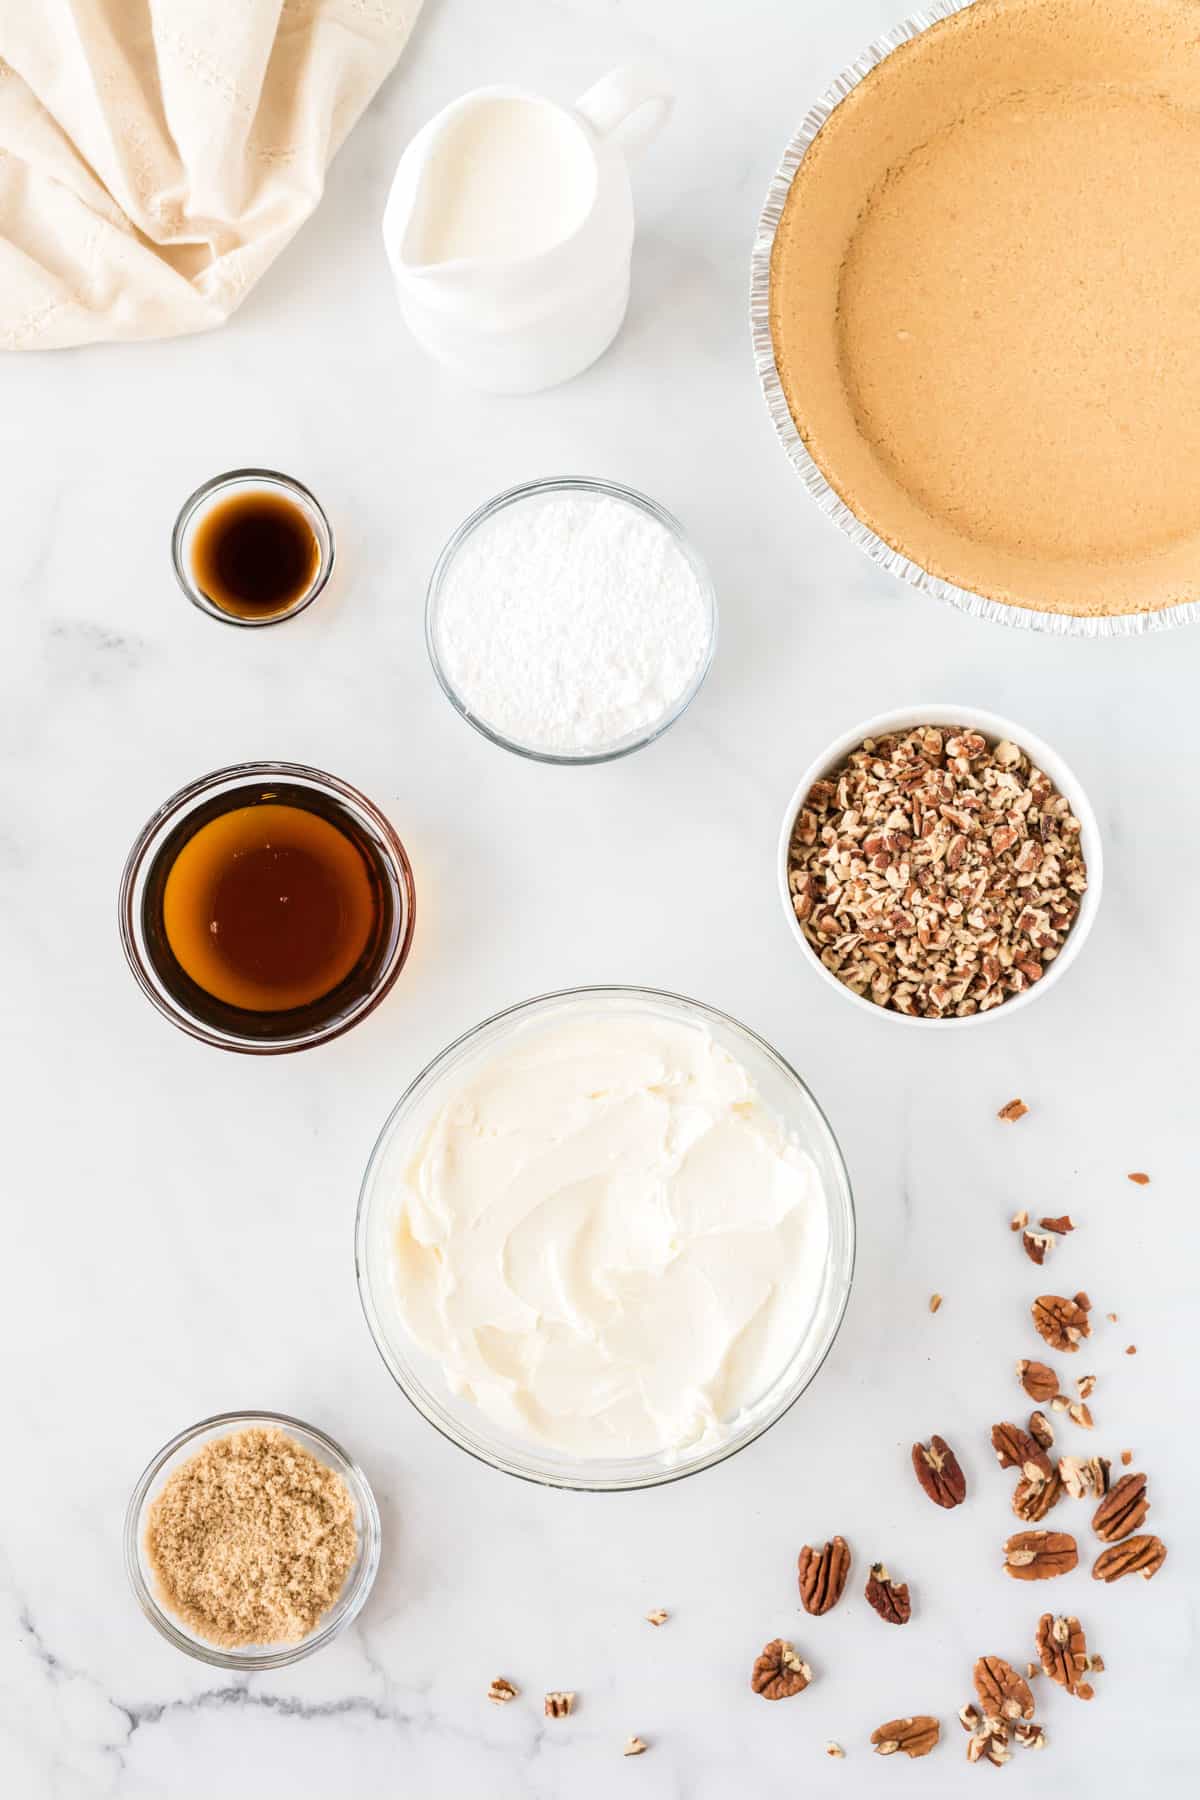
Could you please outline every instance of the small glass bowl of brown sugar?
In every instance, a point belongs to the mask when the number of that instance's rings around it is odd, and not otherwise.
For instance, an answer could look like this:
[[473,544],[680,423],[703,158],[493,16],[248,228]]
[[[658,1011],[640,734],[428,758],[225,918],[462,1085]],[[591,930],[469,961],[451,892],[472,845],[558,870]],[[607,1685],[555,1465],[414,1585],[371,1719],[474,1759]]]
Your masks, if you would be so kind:
[[268,469],[242,468],[215,476],[190,495],[179,512],[172,534],[171,551],[175,575],[187,598],[209,617],[234,626],[256,628],[281,623],[307,608],[325,588],[334,569],[335,551],[333,531],[325,511],[310,490],[293,477]]
[[277,1669],[306,1658],[332,1641],[356,1618],[368,1597],[379,1566],[382,1527],[367,1477],[342,1448],[321,1430],[288,1416],[250,1410],[213,1416],[176,1435],[152,1460],[135,1486],[126,1514],[124,1548],[127,1573],[137,1601],[151,1623],[174,1647],[212,1666],[245,1672]]

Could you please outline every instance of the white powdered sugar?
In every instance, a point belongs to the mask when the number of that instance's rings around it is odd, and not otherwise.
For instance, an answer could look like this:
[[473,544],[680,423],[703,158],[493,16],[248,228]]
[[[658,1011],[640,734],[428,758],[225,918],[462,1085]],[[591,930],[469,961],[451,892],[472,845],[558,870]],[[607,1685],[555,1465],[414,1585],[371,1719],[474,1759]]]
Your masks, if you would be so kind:
[[671,531],[637,505],[603,493],[553,489],[515,501],[487,519],[462,542],[444,577],[436,612],[435,647],[446,677],[469,713],[501,736],[531,750],[568,755],[602,751],[661,722],[693,683],[709,647],[709,606],[700,579]]

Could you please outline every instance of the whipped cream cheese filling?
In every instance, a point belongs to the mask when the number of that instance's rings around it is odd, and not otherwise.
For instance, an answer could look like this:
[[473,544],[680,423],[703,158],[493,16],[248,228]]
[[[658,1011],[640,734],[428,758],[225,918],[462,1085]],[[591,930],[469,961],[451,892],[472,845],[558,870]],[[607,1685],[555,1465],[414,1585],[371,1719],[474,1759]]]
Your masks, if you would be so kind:
[[623,1457],[669,1452],[721,1437],[770,1387],[802,1340],[815,1310],[829,1246],[826,1202],[815,1165],[762,1102],[747,1071],[702,1028],[640,1014],[597,1016],[519,1029],[469,1069],[405,1154],[393,1217],[391,1283],[404,1325],[422,1348],[439,1360],[452,1387],[513,1433],[582,1457]]

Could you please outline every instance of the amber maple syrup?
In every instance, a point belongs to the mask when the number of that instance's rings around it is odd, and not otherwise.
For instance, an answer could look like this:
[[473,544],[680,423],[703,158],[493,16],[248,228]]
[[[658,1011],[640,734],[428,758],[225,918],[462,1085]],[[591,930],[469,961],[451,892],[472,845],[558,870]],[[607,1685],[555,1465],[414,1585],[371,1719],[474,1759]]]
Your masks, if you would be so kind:
[[335,797],[310,788],[283,783],[267,787],[249,786],[224,793],[187,816],[159,849],[146,884],[142,916],[147,947],[162,983],[196,1015],[210,1024],[265,1039],[309,1030],[346,1010],[371,989],[394,944],[394,890],[377,844]]
[[202,514],[192,533],[189,551],[190,573],[197,588],[218,609],[236,618],[267,619],[288,612],[308,594],[320,570],[321,548],[308,515],[297,501],[267,489],[243,489],[215,502]]

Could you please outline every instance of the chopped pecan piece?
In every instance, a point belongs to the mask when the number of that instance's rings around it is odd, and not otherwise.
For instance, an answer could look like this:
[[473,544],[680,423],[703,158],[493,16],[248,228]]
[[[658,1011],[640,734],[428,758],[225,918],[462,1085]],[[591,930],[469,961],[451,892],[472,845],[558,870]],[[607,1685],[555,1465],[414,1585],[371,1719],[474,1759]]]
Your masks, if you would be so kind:
[[1131,1537],[1120,1543],[1114,1544],[1100,1553],[1092,1569],[1092,1578],[1110,1583],[1127,1575],[1139,1573],[1147,1580],[1151,1579],[1161,1567],[1167,1554],[1166,1547],[1157,1536],[1146,1534]]
[[939,1293],[935,1292],[930,1296],[928,1304],[929,1310],[931,1314],[935,1314],[940,1308],[943,1302],[943,1296]]
[[1148,1185],[1150,1181],[1149,1175],[1143,1172],[1133,1172],[1127,1175],[1128,1180],[1138,1185]]
[[754,1664],[751,1683],[753,1691],[772,1701],[796,1695],[808,1686],[812,1678],[811,1668],[797,1654],[792,1643],[778,1638],[767,1643]]
[[661,1627],[668,1619],[669,1615],[666,1610],[660,1608],[656,1608],[647,1613],[645,1616],[646,1621],[657,1627]]
[[1029,1434],[1041,1449],[1048,1450],[1055,1441],[1054,1429],[1042,1410],[1036,1410],[1031,1413],[1028,1423]]
[[627,1739],[623,1748],[623,1755],[628,1757],[643,1754],[649,1746],[635,1734]]
[[1034,1324],[1039,1333],[1052,1349],[1074,1353],[1084,1339],[1091,1335],[1091,1325],[1087,1315],[1091,1306],[1080,1303],[1087,1298],[1083,1294],[1072,1299],[1063,1296],[1046,1295],[1037,1297],[1031,1309]]
[[1129,1449],[1123,1449],[1120,1454],[1120,1460],[1123,1466],[1128,1467],[1131,1465],[1133,1458],[1133,1452]]
[[1087,1401],[1092,1396],[1096,1385],[1096,1378],[1094,1374],[1087,1374],[1076,1379],[1076,1384],[1081,1401]]
[[865,1590],[865,1597],[877,1614],[886,1621],[901,1625],[909,1621],[912,1613],[908,1583],[895,1583],[883,1563],[876,1563],[871,1566],[869,1578]]
[[831,1610],[842,1596],[850,1567],[851,1557],[848,1545],[842,1537],[836,1536],[819,1551],[808,1545],[803,1547],[798,1560],[799,1590],[804,1611],[812,1615],[821,1615]]
[[1115,1543],[1128,1537],[1143,1525],[1150,1506],[1146,1493],[1147,1479],[1144,1473],[1133,1472],[1122,1476],[1100,1502],[1092,1517],[1092,1528],[1101,1539],[1108,1543]]
[[1015,1098],[1003,1106],[997,1113],[998,1119],[1005,1122],[1016,1122],[1028,1114],[1030,1108],[1019,1098]]
[[944,1439],[935,1434],[927,1445],[915,1443],[912,1449],[912,1464],[918,1480],[927,1496],[941,1507],[949,1509],[962,1503],[966,1493],[966,1480],[955,1455]]
[[1028,1479],[1048,1479],[1052,1471],[1051,1460],[1029,1434],[1011,1422],[1001,1422],[991,1428],[991,1441],[1001,1468],[1019,1467]]
[[1022,1244],[1026,1254],[1034,1263],[1040,1266],[1044,1263],[1046,1256],[1052,1248],[1055,1240],[1050,1234],[1025,1230],[1022,1236]]
[[1027,1681],[1003,1658],[996,1656],[983,1656],[974,1664],[973,1681],[978,1698],[985,1715],[999,1716],[1008,1720],[1032,1719],[1035,1709],[1033,1697]]
[[1097,1457],[1082,1459],[1071,1457],[1061,1457],[1058,1463],[1058,1473],[1067,1492],[1073,1499],[1082,1499],[1092,1494],[1103,1495],[1109,1491],[1110,1464],[1108,1459]]
[[833,1740],[825,1745],[825,1754],[830,1757],[840,1759],[845,1757],[845,1752],[841,1746]]
[[1047,1741],[1042,1727],[1034,1721],[1016,1723],[1012,1731],[1016,1742],[1025,1748],[1039,1750],[1045,1747]]
[[1066,1411],[1073,1422],[1085,1429],[1092,1429],[1094,1423],[1090,1408],[1082,1401],[1068,1403]]
[[544,1700],[545,1717],[556,1719],[566,1717],[572,1712],[576,1697],[575,1691],[551,1691],[546,1694]]
[[1014,1214],[1010,1222],[1010,1230],[1014,1232],[1022,1230],[1028,1225],[1029,1215],[1027,1210],[1021,1210]]
[[1137,1354],[1137,1348],[1135,1344],[1126,1345],[1125,1354],[1128,1355],[1133,1355]]
[[1077,1618],[1047,1614],[1041,1616],[1037,1627],[1036,1642],[1044,1672],[1069,1693],[1083,1700],[1094,1698],[1094,1689],[1085,1678],[1091,1667],[1084,1632]]
[[1026,1476],[1018,1482],[1013,1494],[1012,1511],[1026,1523],[1040,1522],[1062,1497],[1063,1485],[1057,1470],[1053,1470],[1047,1479],[1032,1479]]
[[1004,1546],[1006,1572],[1015,1579],[1028,1580],[1048,1579],[1068,1572],[1076,1567],[1078,1559],[1076,1541],[1070,1534],[1043,1530],[1017,1532],[1007,1540]]
[[923,1757],[928,1754],[937,1743],[940,1736],[940,1725],[937,1719],[928,1715],[918,1715],[888,1721],[873,1732],[870,1740],[878,1755],[886,1756],[901,1751],[911,1758]]
[[1058,1377],[1049,1366],[1041,1362],[1022,1359],[1016,1365],[1017,1375],[1027,1395],[1039,1404],[1050,1401],[1059,1391]]
[[1039,1223],[1044,1230],[1060,1235],[1070,1234],[1075,1229],[1072,1219],[1068,1214],[1058,1216],[1044,1216],[1040,1218]]
[[968,1762],[975,1763],[981,1760],[986,1760],[996,1766],[1001,1766],[1010,1759],[1009,1744],[1009,1724],[997,1714],[980,1718],[975,1708],[964,1708],[959,1718],[966,1724],[968,1714],[974,1714],[977,1722],[968,1740],[966,1753]]
[[505,1704],[517,1697],[519,1691],[513,1683],[504,1677],[495,1677],[491,1683],[487,1696],[490,1701],[496,1704]]

